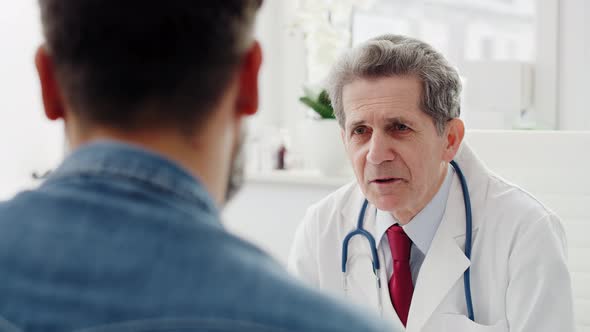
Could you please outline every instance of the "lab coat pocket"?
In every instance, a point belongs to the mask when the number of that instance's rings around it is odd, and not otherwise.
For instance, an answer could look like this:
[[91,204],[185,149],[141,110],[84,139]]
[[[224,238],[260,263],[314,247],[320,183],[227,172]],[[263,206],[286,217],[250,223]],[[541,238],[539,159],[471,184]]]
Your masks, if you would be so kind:
[[501,320],[491,325],[483,325],[472,321],[467,317],[461,314],[439,314],[431,326],[442,332],[460,332],[464,331],[475,332],[507,332],[508,328],[507,321]]

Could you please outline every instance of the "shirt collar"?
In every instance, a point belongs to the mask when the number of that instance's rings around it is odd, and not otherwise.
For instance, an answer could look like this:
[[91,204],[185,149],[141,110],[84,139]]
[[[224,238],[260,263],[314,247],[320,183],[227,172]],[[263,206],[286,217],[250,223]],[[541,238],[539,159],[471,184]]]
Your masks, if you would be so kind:
[[50,175],[45,183],[49,184],[67,178],[86,176],[111,177],[119,181],[127,181],[143,188],[152,188],[166,194],[171,195],[188,202],[193,206],[199,206],[212,214],[217,215],[218,210],[213,200],[201,182],[178,164],[158,154],[136,146],[116,141],[100,140],[83,146],[72,152],[54,172]]
[[[429,249],[435,234],[442,220],[445,210],[454,172],[453,167],[449,165],[445,179],[439,190],[428,204],[408,223],[402,227],[413,243],[425,256]],[[376,217],[376,231],[377,239],[381,239],[389,227],[399,222],[389,212],[377,210]]]

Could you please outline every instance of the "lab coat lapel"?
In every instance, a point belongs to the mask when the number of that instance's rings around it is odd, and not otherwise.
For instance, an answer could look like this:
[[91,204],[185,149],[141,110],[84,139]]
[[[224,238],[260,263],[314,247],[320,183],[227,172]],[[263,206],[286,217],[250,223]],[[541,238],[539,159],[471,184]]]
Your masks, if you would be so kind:
[[[455,174],[451,187],[444,216],[421,268],[419,276],[415,286],[407,327],[407,331],[412,332],[420,331],[457,282],[461,279],[466,269],[471,265],[464,253],[463,242],[465,238],[465,226],[466,218],[463,194],[458,176]],[[473,235],[477,233],[479,226],[478,214],[485,209],[485,199],[488,185],[486,175],[488,171],[465,142],[455,159],[465,175],[470,195],[473,212]]]
[[454,237],[465,234],[464,227],[465,215],[463,198],[459,180],[454,177],[445,214],[421,268],[415,287],[406,331],[413,332],[419,332],[438,306],[457,282],[462,277],[465,270],[469,267],[470,263]]

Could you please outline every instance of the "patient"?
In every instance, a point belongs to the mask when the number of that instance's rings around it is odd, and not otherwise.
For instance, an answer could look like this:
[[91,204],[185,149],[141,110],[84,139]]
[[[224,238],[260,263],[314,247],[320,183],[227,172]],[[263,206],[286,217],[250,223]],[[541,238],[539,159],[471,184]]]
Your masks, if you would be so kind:
[[256,113],[258,102],[258,71],[261,64],[261,48],[251,35],[260,0],[222,0],[207,2],[176,0],[40,0],[45,43],[35,55],[47,118],[64,121],[71,153],[39,189],[18,194],[13,200],[0,204],[0,330],[65,331],[106,325],[109,331],[180,331],[392,331],[382,322],[301,286],[259,249],[227,233],[219,222],[219,209],[239,187],[242,125],[246,117]]

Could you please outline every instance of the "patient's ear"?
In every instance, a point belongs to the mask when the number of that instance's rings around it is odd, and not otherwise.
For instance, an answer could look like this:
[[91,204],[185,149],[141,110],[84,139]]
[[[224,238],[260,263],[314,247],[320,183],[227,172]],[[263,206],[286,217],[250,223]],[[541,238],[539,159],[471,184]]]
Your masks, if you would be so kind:
[[262,51],[259,43],[256,40],[251,47],[246,53],[240,68],[239,77],[239,89],[237,103],[238,103],[237,108],[240,114],[245,115],[252,115],[256,113],[258,108],[258,78],[262,60]]
[[64,106],[63,100],[61,96],[61,91],[56,79],[56,75],[53,61],[47,50],[44,46],[40,46],[36,53],[35,62],[40,82],[43,102],[45,114],[48,119],[53,120],[61,119],[65,117]]
[[444,141],[445,147],[443,153],[443,160],[449,162],[454,159],[464,138],[465,130],[464,124],[462,120],[458,118],[454,118],[447,123],[447,127],[444,134]]

